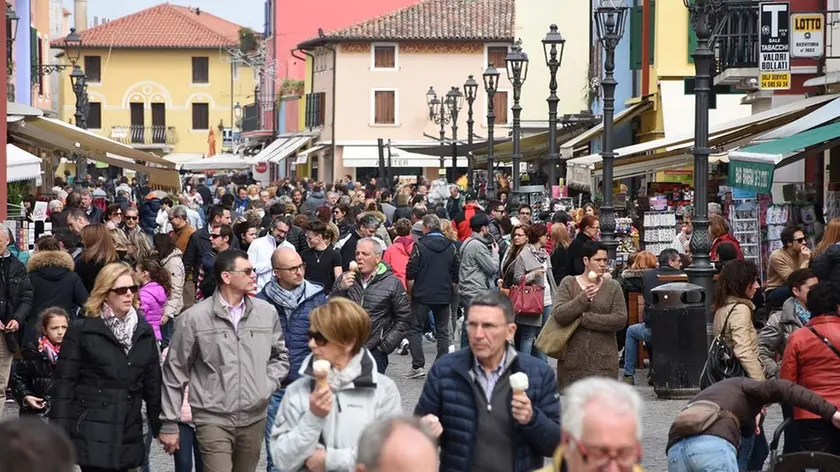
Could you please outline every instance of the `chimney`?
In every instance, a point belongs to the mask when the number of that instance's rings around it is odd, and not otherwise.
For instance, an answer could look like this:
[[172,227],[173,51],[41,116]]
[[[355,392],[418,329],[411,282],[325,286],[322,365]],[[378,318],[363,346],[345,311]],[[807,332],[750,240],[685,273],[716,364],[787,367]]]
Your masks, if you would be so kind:
[[87,19],[88,11],[87,7],[88,1],[86,0],[74,0],[74,26],[79,34],[87,28]]
[[95,27],[99,25],[99,18],[98,16],[94,16],[93,19],[93,26]]

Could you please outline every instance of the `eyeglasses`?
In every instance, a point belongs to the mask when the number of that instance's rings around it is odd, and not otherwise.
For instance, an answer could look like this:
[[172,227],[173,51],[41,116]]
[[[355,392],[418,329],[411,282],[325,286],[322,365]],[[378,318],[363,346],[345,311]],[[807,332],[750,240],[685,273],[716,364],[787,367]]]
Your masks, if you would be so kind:
[[122,296],[122,295],[126,295],[130,291],[132,294],[137,293],[138,289],[138,285],[130,285],[132,286],[127,286],[112,288],[110,291]]
[[139,217],[137,216],[125,216],[124,218],[127,220],[138,220]]
[[635,465],[639,460],[638,448],[634,446],[621,448],[613,450],[606,448],[594,447],[589,449],[580,441],[572,437],[571,440],[575,445],[584,462],[595,467],[603,467],[614,461],[623,467],[629,467]]
[[320,332],[309,330],[307,333],[309,340],[314,340],[317,346],[322,347],[329,343],[329,340],[322,334]]
[[240,270],[231,270],[226,272],[235,273],[239,273],[248,276],[252,275],[253,272],[254,274],[254,270],[252,267],[248,267],[248,268]]
[[527,235],[523,234],[514,233],[513,237],[523,237],[521,238],[527,237],[525,236]]
[[300,271],[302,272],[305,271],[306,265],[307,264],[303,263],[297,266],[285,268],[277,267],[279,268],[274,268],[275,271],[282,271],[284,270],[293,273]]

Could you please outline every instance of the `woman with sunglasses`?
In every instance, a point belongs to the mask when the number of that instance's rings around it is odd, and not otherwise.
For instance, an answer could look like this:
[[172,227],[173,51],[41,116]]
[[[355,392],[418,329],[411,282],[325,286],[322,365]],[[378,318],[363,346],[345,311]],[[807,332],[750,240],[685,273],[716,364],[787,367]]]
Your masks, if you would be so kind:
[[[309,344],[312,354],[305,359],[300,370],[302,375],[287,388],[272,429],[269,451],[275,464],[283,464],[283,470],[326,470],[326,464],[330,464],[329,471],[355,471],[356,449],[360,436],[367,425],[376,420],[402,414],[400,394],[393,380],[377,372],[376,363],[372,355],[364,346],[370,335],[370,317],[359,305],[345,298],[332,298],[328,303],[313,310],[310,315]],[[330,366],[325,383],[316,381],[313,365],[316,360],[327,360]]]
[[50,421],[62,426],[74,444],[81,472],[126,471],[140,466],[146,457],[143,434],[141,405],[144,401],[153,433],[156,437],[160,428],[161,396],[161,373],[158,348],[153,329],[138,312],[138,287],[129,265],[115,263],[104,266],[96,278],[95,285],[85,306],[86,316],[73,322],[64,338],[54,375],[55,389],[50,412]]

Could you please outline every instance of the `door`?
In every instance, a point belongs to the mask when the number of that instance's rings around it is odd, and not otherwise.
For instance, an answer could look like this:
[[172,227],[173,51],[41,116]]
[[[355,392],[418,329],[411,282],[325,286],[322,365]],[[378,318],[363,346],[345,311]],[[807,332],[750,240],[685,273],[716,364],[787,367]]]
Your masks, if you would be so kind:
[[156,144],[166,144],[166,130],[165,103],[151,103],[152,121],[152,142]]
[[144,103],[130,103],[131,135],[131,143],[136,144],[142,144],[145,142],[144,137]]

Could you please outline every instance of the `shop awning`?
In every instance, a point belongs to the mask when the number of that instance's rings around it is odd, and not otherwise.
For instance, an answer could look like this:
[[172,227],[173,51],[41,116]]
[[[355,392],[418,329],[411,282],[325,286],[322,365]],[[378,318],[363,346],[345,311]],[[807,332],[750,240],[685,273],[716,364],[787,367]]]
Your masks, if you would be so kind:
[[[603,120],[598,125],[563,143],[559,149],[560,157],[564,159],[569,159],[573,157],[575,149],[586,144],[598,138],[603,134],[604,128]],[[622,125],[652,108],[653,104],[652,102],[645,100],[624,109],[614,116],[614,125]]]
[[172,153],[164,156],[164,159],[173,163],[177,165],[182,165],[191,162],[200,160],[204,158],[205,154],[201,153]]
[[323,145],[318,145],[311,148],[298,152],[295,162],[296,165],[305,165],[308,161],[310,155],[319,151],[326,147]]
[[[377,167],[379,164],[379,151],[377,146],[344,146],[342,157],[344,167]],[[438,167],[440,161],[437,157],[413,153],[408,149],[400,149],[391,147],[391,167]],[[466,167],[468,161],[463,157],[459,157],[457,161],[458,167]],[[446,167],[450,167],[452,162],[452,156],[446,156],[444,163]],[[384,157],[386,166],[388,162],[387,150]]]
[[251,165],[247,159],[235,154],[221,154],[199,160],[186,163],[182,165],[182,170],[196,171],[217,170],[227,170],[246,169]]
[[[530,136],[520,139],[520,151],[522,155],[522,162],[526,162],[546,157],[549,151],[548,137],[548,133],[546,132]],[[557,143],[559,148],[560,144],[566,142],[579,134],[584,129],[584,125],[580,124],[574,124],[557,130]],[[494,160],[497,162],[507,162],[511,161],[513,150],[513,140],[494,146]],[[476,160],[475,164],[482,164],[486,162],[487,152],[486,147],[479,152],[474,153]]]
[[12,144],[6,144],[6,157],[7,161],[6,178],[8,182],[12,182],[30,180],[36,179],[41,176],[41,169],[42,159]]
[[249,158],[248,161],[251,164],[256,164],[260,162],[264,162],[279,163],[286,158],[313,140],[316,136],[306,135],[295,135],[293,136],[279,137],[257,154]]

